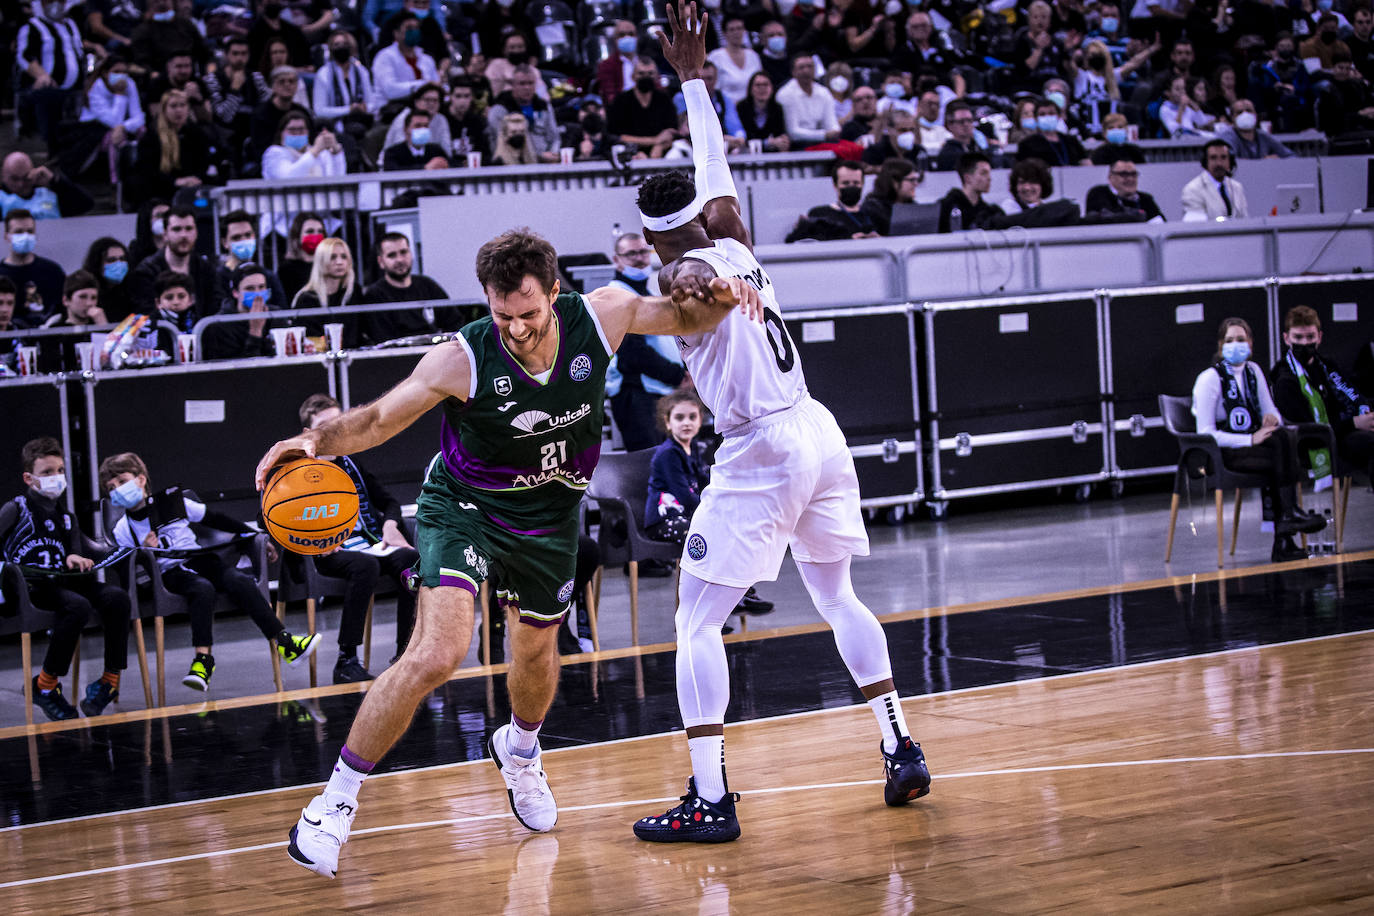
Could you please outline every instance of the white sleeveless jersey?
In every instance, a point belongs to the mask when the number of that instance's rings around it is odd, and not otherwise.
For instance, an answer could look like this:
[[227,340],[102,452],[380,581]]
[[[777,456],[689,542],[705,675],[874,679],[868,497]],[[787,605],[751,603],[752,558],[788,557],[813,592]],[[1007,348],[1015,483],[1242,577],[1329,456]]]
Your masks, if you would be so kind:
[[767,318],[762,326],[735,309],[710,332],[677,338],[698,393],[715,418],[716,431],[726,434],[743,424],[796,405],[808,396],[799,356],[783,322],[772,282],[746,245],[732,238],[716,239],[712,247],[689,250],[683,257],[700,260],[712,267],[720,278],[743,278],[757,289]]

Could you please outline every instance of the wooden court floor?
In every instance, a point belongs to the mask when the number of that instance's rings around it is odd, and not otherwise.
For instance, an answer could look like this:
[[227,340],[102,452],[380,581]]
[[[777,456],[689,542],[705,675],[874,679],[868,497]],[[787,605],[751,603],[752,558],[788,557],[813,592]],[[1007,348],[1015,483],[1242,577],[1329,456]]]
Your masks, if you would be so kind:
[[636,817],[664,810],[686,774],[685,742],[679,733],[547,752],[545,764],[561,807],[553,833],[531,835],[510,816],[499,778],[489,760],[388,774],[368,781],[338,880],[326,882],[289,862],[285,835],[314,788],[294,788],[0,831],[0,913],[396,912],[515,913],[795,913],[1282,912],[1371,912],[1374,899],[1374,632],[1366,631],[910,699],[905,709],[936,775],[932,795],[902,810],[883,806],[874,724],[866,706],[728,725],[729,773],[741,800],[742,839],[720,847],[658,846],[635,841],[628,827]]

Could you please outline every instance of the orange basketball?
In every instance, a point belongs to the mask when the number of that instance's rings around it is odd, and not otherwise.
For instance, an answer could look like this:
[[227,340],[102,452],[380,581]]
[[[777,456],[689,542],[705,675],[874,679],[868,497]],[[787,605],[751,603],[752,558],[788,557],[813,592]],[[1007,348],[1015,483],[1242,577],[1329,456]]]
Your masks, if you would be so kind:
[[287,549],[302,555],[321,555],[344,543],[350,536],[358,520],[359,500],[353,481],[346,472],[334,463],[312,458],[301,458],[282,466],[272,474],[262,494],[261,509],[266,530],[273,539]]

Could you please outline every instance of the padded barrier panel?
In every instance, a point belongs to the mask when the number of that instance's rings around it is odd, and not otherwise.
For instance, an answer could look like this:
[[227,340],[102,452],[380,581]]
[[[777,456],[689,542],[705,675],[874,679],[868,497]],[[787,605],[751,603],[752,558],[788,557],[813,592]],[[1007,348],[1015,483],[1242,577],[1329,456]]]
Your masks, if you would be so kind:
[[860,488],[860,497],[864,505],[887,505],[896,502],[917,501],[923,497],[923,479],[919,439],[912,427],[864,436],[846,436],[853,455]]
[[978,494],[1017,490],[1078,480],[1096,480],[1106,477],[1106,454],[1099,403],[1082,402],[1078,405],[982,416],[931,426],[940,438],[933,442],[931,494],[937,497],[962,495],[960,491],[974,491]]
[[[425,471],[440,445],[441,408],[436,407],[417,420],[412,426],[380,446],[360,454],[359,458],[369,472],[377,476],[400,501],[410,503],[418,495]],[[398,383],[410,373],[429,348],[407,348],[403,349],[352,352],[341,366],[341,393],[347,392],[347,407],[363,405],[376,399]]]
[[1347,371],[1351,370],[1359,349],[1374,338],[1374,276],[1350,276],[1341,278],[1283,280],[1278,283],[1278,328],[1282,329],[1284,316],[1293,307],[1303,305],[1313,308],[1321,319],[1322,333],[1321,352],[1334,359],[1338,366]]
[[[0,478],[5,481],[6,499],[16,495],[23,486],[21,477],[23,470],[21,452],[24,443],[42,436],[50,436],[62,441],[64,428],[69,420],[62,413],[60,390],[51,377],[0,378],[0,461]],[[67,458],[69,485],[75,486],[78,493],[85,493],[79,477],[72,466],[73,456]]]

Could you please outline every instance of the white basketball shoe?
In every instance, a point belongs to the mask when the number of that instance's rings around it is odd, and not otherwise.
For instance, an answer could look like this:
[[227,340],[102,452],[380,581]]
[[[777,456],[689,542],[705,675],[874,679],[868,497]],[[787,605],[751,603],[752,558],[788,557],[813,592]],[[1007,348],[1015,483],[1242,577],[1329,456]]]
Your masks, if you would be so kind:
[[509,801],[515,817],[528,829],[538,832],[545,832],[552,829],[557,819],[557,807],[541,765],[542,754],[538,754],[529,761],[509,750],[508,738],[511,726],[507,724],[498,729],[489,740],[488,747],[494,763],[498,766],[507,788]]
[[335,877],[341,847],[347,840],[356,811],[356,800],[341,794],[324,793],[314,797],[302,812],[300,819],[290,832],[289,855],[295,862],[320,875],[331,879]]

